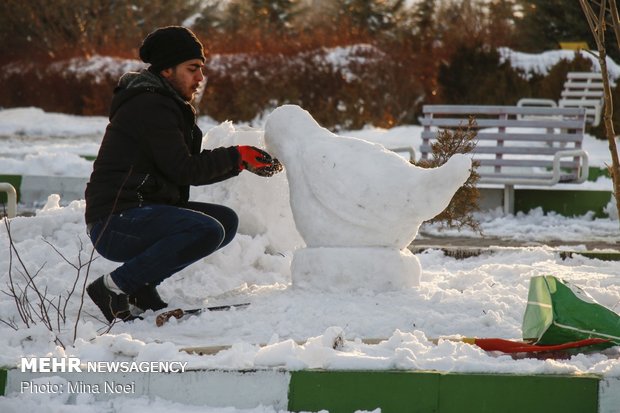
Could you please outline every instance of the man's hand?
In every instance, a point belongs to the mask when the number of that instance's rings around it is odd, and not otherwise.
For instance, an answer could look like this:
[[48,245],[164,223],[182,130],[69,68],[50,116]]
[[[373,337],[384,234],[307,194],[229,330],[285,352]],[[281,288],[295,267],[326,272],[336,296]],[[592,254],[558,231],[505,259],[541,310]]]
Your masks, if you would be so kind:
[[280,172],[283,168],[280,162],[276,158],[272,158],[267,152],[253,146],[236,146],[240,156],[240,167],[260,176],[268,177]]

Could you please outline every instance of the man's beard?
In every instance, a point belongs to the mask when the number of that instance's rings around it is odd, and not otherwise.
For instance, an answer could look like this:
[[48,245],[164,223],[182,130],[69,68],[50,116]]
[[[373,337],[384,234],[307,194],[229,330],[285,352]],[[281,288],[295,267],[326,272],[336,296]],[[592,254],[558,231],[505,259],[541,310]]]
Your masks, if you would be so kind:
[[195,93],[192,93],[188,96],[184,94],[183,90],[182,85],[178,82],[176,77],[171,77],[168,81],[172,87],[177,93],[179,96],[188,102],[191,102],[193,98],[194,94]]

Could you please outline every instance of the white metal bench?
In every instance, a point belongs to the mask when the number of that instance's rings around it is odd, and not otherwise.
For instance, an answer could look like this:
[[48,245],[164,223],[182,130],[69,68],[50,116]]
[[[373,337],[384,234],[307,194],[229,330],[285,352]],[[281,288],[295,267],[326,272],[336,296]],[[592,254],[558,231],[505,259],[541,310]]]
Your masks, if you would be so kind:
[[424,129],[422,133],[421,159],[428,159],[431,152],[431,144],[437,137],[438,129],[446,129],[467,128],[469,116],[475,117],[477,125],[477,143],[473,153],[473,158],[481,163],[477,171],[480,176],[479,184],[498,184],[504,186],[504,212],[514,213],[514,185],[531,185],[552,186],[559,183],[583,183],[588,177],[588,154],[581,148],[585,126],[585,108],[565,108],[467,105],[424,105],[423,110],[424,116],[421,120]]
[[593,72],[568,72],[560,100],[556,103],[555,101],[547,99],[527,98],[520,99],[517,103],[517,106],[533,106],[538,107],[542,106],[566,108],[572,107],[585,108],[586,112],[586,120],[595,127],[600,125],[602,109],[604,101],[604,94],[602,74]]

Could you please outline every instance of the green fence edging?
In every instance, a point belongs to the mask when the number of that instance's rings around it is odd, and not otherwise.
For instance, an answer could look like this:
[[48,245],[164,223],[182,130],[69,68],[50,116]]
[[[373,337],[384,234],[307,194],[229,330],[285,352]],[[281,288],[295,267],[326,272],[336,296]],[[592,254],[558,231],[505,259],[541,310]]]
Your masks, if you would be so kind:
[[604,261],[620,261],[620,252],[610,252],[588,251],[561,251],[560,256],[562,259],[573,258],[578,255],[591,259],[598,259]]
[[574,376],[531,375],[454,374],[447,374],[442,377],[440,389],[440,402],[439,411],[443,413],[471,412],[484,413],[500,412],[505,413],[539,412],[552,413],[594,413],[598,412],[598,394],[599,378]]
[[[419,413],[462,413],[466,412],[487,413],[610,413],[616,411],[608,408],[615,403],[618,386],[607,385],[608,394],[601,396],[598,390],[605,390],[600,377],[592,375],[538,375],[420,371],[385,370],[381,371],[347,371],[304,370],[289,372],[286,380],[272,381],[267,385],[281,387],[280,409],[287,409],[292,412],[307,412],[328,411],[332,413],[354,412],[358,410],[372,411],[380,408],[382,413],[414,412]],[[227,373],[220,370],[190,373],[183,387],[188,394],[204,391],[206,385],[221,382],[220,376],[208,380],[210,375]],[[171,400],[155,390],[163,386],[167,390],[177,378],[169,375],[157,376],[142,375],[142,380],[156,380],[147,385],[141,383],[135,387]],[[0,368],[0,396],[5,395],[8,381],[8,371]],[[254,392],[266,383],[259,373],[252,377],[256,380]],[[239,384],[240,391],[253,383],[246,380]],[[246,378],[243,373],[228,377],[234,384],[236,375]],[[608,407],[599,405],[606,396]],[[247,403],[241,403],[238,407],[247,407]],[[204,380],[196,380],[197,374]],[[266,371],[270,376],[274,371]]]
[[96,155],[80,154],[79,156],[84,159],[88,161],[92,161],[96,160],[97,156]]
[[298,371],[291,374],[288,411],[312,411],[327,410],[331,413],[353,412],[357,410],[374,410],[380,407],[382,413],[418,412],[423,413],[461,413],[465,412],[488,413],[521,413],[526,411],[530,413],[598,413],[599,377],[585,376],[480,374],[391,371]]
[[5,369],[0,369],[0,396],[4,396],[6,391],[6,387],[7,381],[8,371]]
[[[413,373],[393,371],[299,371],[292,372],[289,388],[289,411],[314,411],[327,410],[331,413],[348,412],[353,412],[357,410],[365,410],[372,411],[380,407],[382,413],[411,411],[428,412],[435,412],[437,403],[437,390],[439,386],[440,374],[428,372]],[[415,406],[417,410],[410,410]]]
[[[21,201],[20,200],[20,189],[22,180],[22,176],[18,175],[0,174],[0,182],[4,182],[9,183],[15,187],[17,194],[17,202]],[[6,204],[8,201],[6,193],[0,191],[0,203]]]
[[606,177],[610,178],[610,174],[608,169],[605,167],[589,167],[587,180],[595,182],[598,178],[603,176]]
[[545,213],[553,211],[565,216],[580,216],[585,214],[589,211],[593,211],[596,217],[608,217],[604,210],[605,206],[609,203],[612,195],[611,191],[548,190],[528,189],[515,189],[515,212],[528,212],[529,210],[541,207]]

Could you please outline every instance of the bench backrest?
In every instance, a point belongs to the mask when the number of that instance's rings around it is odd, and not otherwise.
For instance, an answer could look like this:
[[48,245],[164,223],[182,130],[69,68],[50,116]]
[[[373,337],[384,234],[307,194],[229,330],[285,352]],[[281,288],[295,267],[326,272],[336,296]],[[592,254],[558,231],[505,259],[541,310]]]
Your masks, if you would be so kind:
[[586,109],[587,120],[595,126],[599,125],[604,98],[604,87],[602,74],[593,72],[569,72],[567,76],[558,106],[563,107],[582,107]]
[[604,95],[602,73],[586,72],[569,72],[567,75],[567,79],[564,84],[564,88],[561,93],[561,97],[564,98],[590,99],[595,98],[602,99]]
[[477,142],[473,158],[481,163],[478,169],[481,183],[527,184],[537,184],[552,185],[558,182],[582,182],[584,162],[587,166],[587,155],[581,150],[585,124],[585,110],[581,108],[552,108],[505,106],[457,105],[424,105],[423,110],[424,116],[421,120],[424,129],[422,133],[421,158],[428,159],[431,152],[431,144],[437,137],[438,129],[446,129],[467,128],[469,116],[475,117],[477,125]]

